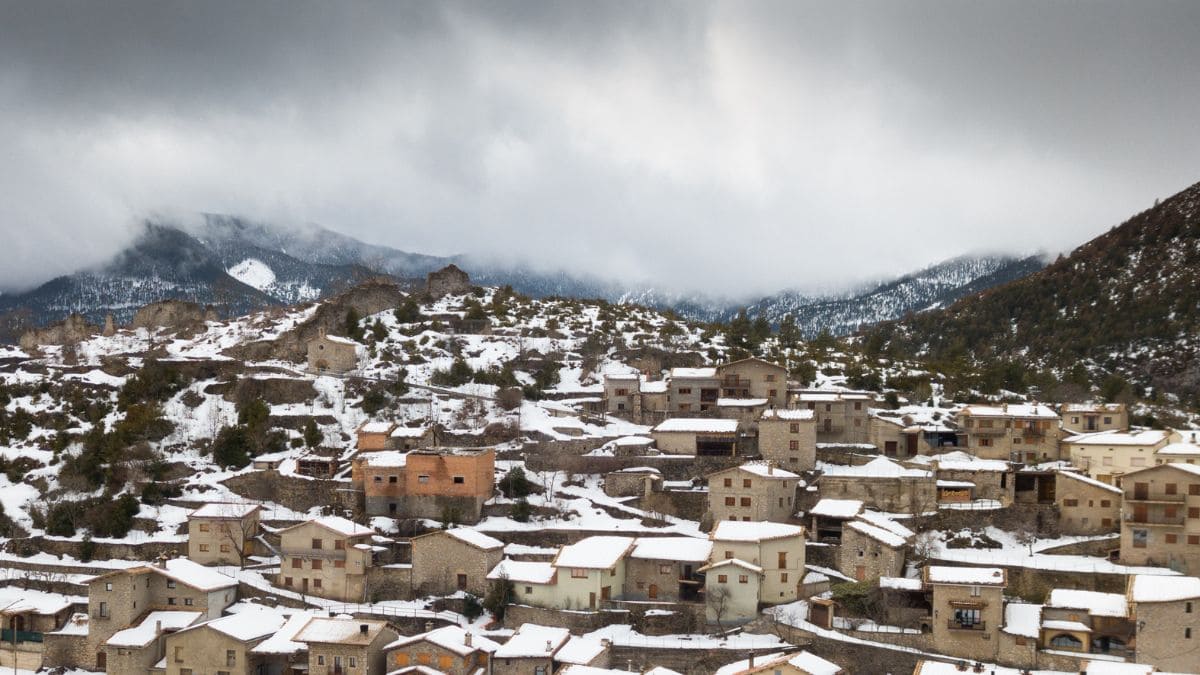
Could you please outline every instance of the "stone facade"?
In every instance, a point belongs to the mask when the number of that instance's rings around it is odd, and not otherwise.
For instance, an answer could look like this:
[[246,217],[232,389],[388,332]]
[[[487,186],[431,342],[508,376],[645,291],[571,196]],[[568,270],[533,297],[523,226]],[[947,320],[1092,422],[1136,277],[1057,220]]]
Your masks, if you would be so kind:
[[425,290],[427,295],[434,299],[449,295],[460,295],[471,291],[471,282],[468,274],[452,263],[440,270],[428,273]]
[[792,399],[793,407],[813,411],[816,424],[817,443],[866,444],[869,439],[868,411],[874,396],[866,392],[805,390],[797,392]]
[[397,633],[383,621],[354,619],[314,618],[296,634],[295,641],[308,644],[308,666],[310,675],[385,675],[388,671],[384,647],[397,638]]
[[456,626],[447,626],[424,634],[400,639],[386,646],[386,663],[389,671],[419,666],[450,675],[472,675],[477,672],[489,670],[490,654],[497,647],[490,639],[478,637]]
[[256,505],[228,504],[210,504],[189,514],[188,521],[188,559],[203,565],[228,565],[241,566],[245,557],[253,552],[254,539],[258,533],[261,509]]
[[779,467],[796,473],[813,470],[816,459],[816,420],[812,411],[805,409],[790,410],[776,409],[765,411],[758,422],[758,447],[760,455],[767,461],[773,461]]
[[320,373],[345,373],[358,368],[358,353],[361,345],[346,338],[328,335],[322,330],[318,336],[307,343],[307,365],[310,370]]
[[1137,601],[1135,596],[1130,608],[1135,625],[1148,627],[1137,632],[1135,656],[1134,660],[1138,663],[1150,664],[1166,672],[1187,672],[1197,670],[1198,659],[1197,655],[1200,642],[1200,594],[1192,593],[1179,598],[1160,602]]
[[1192,576],[1200,572],[1200,466],[1184,464],[1166,464],[1126,474],[1120,483],[1123,493],[1122,506],[1120,555],[1123,563],[1135,565],[1163,565]]
[[714,521],[732,520],[788,522],[795,510],[795,494],[801,482],[799,475],[775,467],[772,463],[754,463],[722,470],[707,476],[709,487],[709,510]]
[[662,489],[662,475],[659,470],[649,467],[633,467],[629,469],[606,473],[604,479],[604,490],[606,495],[614,497],[643,496]]
[[1148,430],[1132,432],[1117,431],[1075,435],[1062,439],[1063,455],[1088,475],[1105,483],[1116,484],[1119,477],[1127,473],[1155,465],[1159,458],[1156,453],[1168,445],[1170,438],[1169,432],[1160,430]]
[[264,635],[248,640],[238,640],[205,624],[190,629],[166,635],[164,657],[166,664],[166,675],[185,675],[189,673],[227,673],[231,675],[257,675],[259,666],[267,660],[250,652],[269,635]]
[[1004,571],[997,568],[952,568],[926,567],[924,578],[926,588],[932,592],[931,630],[936,651],[950,656],[994,662],[998,653],[999,637],[1004,620],[1004,589],[1007,585]]
[[504,558],[504,544],[478,532],[457,530],[438,531],[412,538],[412,588],[417,595],[449,595],[459,591],[465,591],[479,597],[485,596],[488,590],[487,573]]
[[769,407],[786,408],[788,399],[787,384],[788,371],[785,367],[757,358],[750,357],[718,366],[716,370],[720,388],[720,399],[765,399]]
[[920,513],[936,510],[938,502],[936,480],[932,472],[915,469],[904,469],[885,458],[878,458],[861,467],[828,467],[825,473],[817,479],[816,484],[820,499],[858,500],[863,502],[865,506],[886,512],[901,513]]
[[1108,431],[1123,431],[1129,429],[1129,418],[1127,405],[1120,403],[1072,403],[1061,405],[1060,410],[1063,429],[1069,433],[1078,434]]
[[340,518],[326,517],[286,528],[280,532],[281,566],[277,584],[284,588],[304,594],[348,602],[361,602],[364,598],[366,573],[375,562],[369,545],[372,531]]
[[1059,509],[1059,528],[1064,535],[1092,535],[1119,531],[1122,500],[1122,491],[1118,488],[1070,471],[1059,471],[1056,478],[1055,502]]
[[717,375],[717,368],[673,368],[670,372],[667,395],[667,411],[668,415],[679,414],[688,415],[708,413],[715,413],[720,393],[720,381]]
[[859,581],[867,581],[885,577],[903,576],[906,546],[902,544],[898,546],[880,540],[855,527],[847,526],[843,528],[838,554],[838,571]]
[[1060,419],[1057,413],[1045,405],[1035,404],[1004,404],[1000,406],[967,406],[956,415],[959,423],[959,448],[980,458],[1030,463],[1037,463],[1059,459]]

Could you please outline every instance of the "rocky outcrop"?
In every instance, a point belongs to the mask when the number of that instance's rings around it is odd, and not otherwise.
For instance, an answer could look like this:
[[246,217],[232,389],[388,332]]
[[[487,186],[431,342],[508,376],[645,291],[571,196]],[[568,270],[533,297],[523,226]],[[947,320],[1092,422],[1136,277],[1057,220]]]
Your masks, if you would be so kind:
[[245,358],[274,358],[294,362],[302,362],[306,360],[308,343],[321,335],[323,331],[331,335],[339,335],[344,332],[345,320],[348,312],[352,307],[361,318],[397,307],[401,304],[405,296],[395,281],[386,277],[378,277],[366,281],[339,295],[321,302],[313,316],[272,342],[250,344],[245,347],[246,352],[237,354]]
[[148,304],[139,309],[135,314],[131,323],[132,328],[185,330],[198,328],[207,320],[216,319],[215,312],[210,308],[206,308],[196,303],[172,299]]
[[454,264],[450,264],[442,269],[429,273],[427,277],[426,292],[431,298],[439,298],[446,295],[456,295],[470,292],[471,286],[469,275]]
[[99,326],[89,324],[83,316],[79,314],[73,313],[61,322],[42,328],[31,329],[22,334],[19,341],[21,348],[28,350],[48,345],[61,345],[74,344],[92,337],[102,330]]

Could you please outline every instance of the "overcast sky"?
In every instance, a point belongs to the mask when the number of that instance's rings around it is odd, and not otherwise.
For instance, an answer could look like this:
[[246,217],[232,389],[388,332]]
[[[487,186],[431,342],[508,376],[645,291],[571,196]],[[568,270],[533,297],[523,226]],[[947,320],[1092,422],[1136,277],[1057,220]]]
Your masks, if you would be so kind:
[[312,2],[69,2],[0,0],[0,222],[7,239],[0,251],[0,288],[27,285],[105,258],[126,242],[135,223],[150,214],[229,213],[277,223],[317,223],[368,241],[417,252],[493,255],[673,288],[730,294],[837,285],[903,272],[964,252],[1068,250],[1200,178],[1200,2],[685,2]]

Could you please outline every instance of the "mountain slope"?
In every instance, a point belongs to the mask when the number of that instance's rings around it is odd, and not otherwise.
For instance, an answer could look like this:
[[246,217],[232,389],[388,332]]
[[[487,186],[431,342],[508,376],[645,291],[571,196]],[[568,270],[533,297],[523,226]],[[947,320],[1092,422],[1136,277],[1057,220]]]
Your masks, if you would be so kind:
[[1185,396],[1200,394],[1200,363],[1198,356],[1200,318],[1200,267],[1195,264],[1200,248],[1200,186],[1192,186],[1087,243],[1037,273],[961,300],[946,309],[917,314],[898,322],[879,325],[868,337],[895,350],[947,360],[967,355],[977,361],[1005,359],[1064,373],[1081,364],[1096,374],[1117,373],[1142,385]]

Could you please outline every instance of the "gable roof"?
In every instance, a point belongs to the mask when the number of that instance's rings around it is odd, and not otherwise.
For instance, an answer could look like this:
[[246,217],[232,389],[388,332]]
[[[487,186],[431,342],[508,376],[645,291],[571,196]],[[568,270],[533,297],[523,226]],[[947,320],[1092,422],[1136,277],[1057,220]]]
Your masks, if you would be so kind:
[[710,540],[690,537],[674,536],[670,537],[640,537],[636,540],[630,557],[640,559],[681,561],[682,562],[706,562],[711,554],[713,544]]
[[1060,470],[1055,473],[1060,477],[1064,477],[1084,483],[1090,486],[1118,494],[1123,494],[1121,489],[1098,480],[1084,474],[1073,471]]
[[677,418],[666,419],[652,429],[652,433],[659,432],[711,433],[736,433],[738,428],[738,421],[734,419],[712,418]]
[[203,613],[199,611],[152,611],[145,616],[142,621],[135,625],[115,633],[103,644],[119,647],[133,647],[138,648],[146,646],[157,638],[161,632],[180,629],[190,625],[202,617]]
[[1200,578],[1179,576],[1134,575],[1129,583],[1127,594],[1129,601],[1136,603],[1167,602],[1200,598]]
[[521,561],[505,558],[492,569],[487,575],[488,580],[506,579],[510,581],[531,584],[548,584],[553,581],[556,571],[554,566],[550,562],[534,561]]
[[413,541],[427,537],[442,536],[449,536],[461,542],[481,550],[489,550],[502,549],[506,544],[488,535],[470,528],[462,527],[457,527],[446,530],[439,530],[413,537]]
[[713,563],[700,568],[696,571],[704,572],[722,568],[729,566],[734,566],[760,574],[765,570],[761,567],[737,558],[729,558]]
[[427,642],[462,656],[467,655],[475,651],[482,651],[490,654],[496,651],[502,645],[485,637],[471,633],[459,626],[453,625],[447,625],[422,634],[400,638],[385,646],[384,650],[389,651],[419,642]]
[[894,533],[871,524],[860,521],[849,521],[845,526],[868,537],[880,543],[893,548],[901,548],[907,543],[906,539]]
[[181,633],[206,628],[219,632],[241,642],[249,642],[274,635],[278,631],[285,625],[286,619],[281,613],[265,608],[259,608],[254,610],[240,612],[224,616],[198,624],[193,625],[179,632]]
[[782,480],[800,478],[798,474],[785,470],[765,461],[758,461],[754,462],[748,462],[737,466],[733,466],[710,473],[707,477],[711,477],[730,472],[741,471],[747,472],[765,478]]
[[756,542],[798,536],[802,537],[805,531],[803,527],[789,524],[769,522],[725,521],[719,521],[710,534],[711,541],[727,541]]
[[929,566],[924,568],[924,577],[927,583],[937,583],[961,585],[985,585],[1002,586],[1006,584],[1006,573],[1002,568],[982,567]]
[[[388,626],[385,621],[338,618],[314,617],[308,621],[293,639],[298,642],[332,644],[369,645]],[[364,625],[367,629],[365,633],[362,629]]]
[[529,623],[521,625],[510,639],[495,650],[493,656],[498,659],[509,658],[525,658],[553,656],[570,638],[570,631],[565,628],[547,626]]
[[88,583],[122,574],[157,574],[201,591],[211,591],[236,586],[237,580],[219,572],[215,569],[204,566],[185,558],[173,558],[158,564],[151,564],[113,571],[87,579]]
[[339,516],[325,516],[305,521],[279,530],[280,534],[311,524],[315,524],[334,533],[349,537],[365,536],[374,534],[374,530]]
[[224,503],[214,502],[205,504],[189,513],[188,518],[240,519],[254,512],[260,510],[261,506],[257,504],[235,503]]
[[629,537],[613,536],[591,536],[574,543],[561,547],[552,564],[556,567],[565,567],[595,569],[610,569],[629,552],[635,540]]

